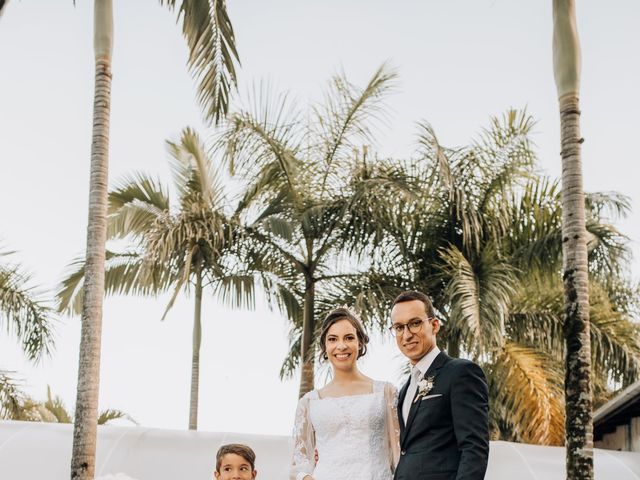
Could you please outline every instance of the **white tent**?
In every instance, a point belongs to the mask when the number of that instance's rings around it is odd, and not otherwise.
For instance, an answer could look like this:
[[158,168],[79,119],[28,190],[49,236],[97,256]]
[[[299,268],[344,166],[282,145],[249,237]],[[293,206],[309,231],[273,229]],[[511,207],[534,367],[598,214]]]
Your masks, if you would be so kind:
[[[211,479],[218,447],[225,443],[247,443],[257,452],[258,480],[287,480],[290,454],[290,440],[286,437],[220,433],[177,431],[132,427],[105,426],[98,429],[97,476],[122,473],[139,480],[186,480]],[[28,422],[0,421],[0,480],[65,480],[69,478],[72,430],[71,425]],[[492,443],[486,480],[564,480],[565,457],[563,447],[546,447],[498,441]],[[596,449],[595,454],[595,478],[601,480],[640,480],[640,453],[621,452]]]

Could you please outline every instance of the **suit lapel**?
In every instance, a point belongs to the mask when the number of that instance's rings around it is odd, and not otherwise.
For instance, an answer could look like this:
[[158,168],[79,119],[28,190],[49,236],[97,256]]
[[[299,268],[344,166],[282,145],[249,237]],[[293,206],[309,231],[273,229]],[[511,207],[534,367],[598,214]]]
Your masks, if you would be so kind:
[[[404,431],[401,428],[401,438],[400,443],[402,448],[403,447],[412,425],[415,416],[421,403],[419,402],[412,403],[417,396],[420,390],[416,389],[416,393],[412,402]],[[441,351],[436,357],[428,369],[422,377],[423,379],[431,376],[435,376],[440,368],[447,362],[449,358],[447,354]],[[404,393],[406,394],[406,390],[403,386]],[[408,387],[408,382],[406,386]]]

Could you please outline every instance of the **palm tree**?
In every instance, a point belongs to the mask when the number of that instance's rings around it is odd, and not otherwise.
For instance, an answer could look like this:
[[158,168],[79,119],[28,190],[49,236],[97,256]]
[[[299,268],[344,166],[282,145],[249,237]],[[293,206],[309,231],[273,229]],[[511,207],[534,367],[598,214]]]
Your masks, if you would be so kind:
[[14,376],[9,372],[0,369],[0,419],[12,419],[18,416],[24,403],[26,397],[25,393],[21,390],[20,386]]
[[553,0],[553,64],[560,108],[561,132],[563,231],[563,278],[565,294],[565,318],[566,364],[565,389],[567,417],[566,422],[567,437],[566,448],[567,476],[568,480],[593,478],[593,451],[592,390],[590,380],[592,374],[590,344],[588,259],[586,222],[582,181],[580,118],[579,95],[580,71],[580,45],[576,26],[575,5],[574,0]]
[[[52,394],[50,387],[47,387],[47,400],[43,402],[36,401],[21,391],[16,381],[0,372],[0,384],[5,387],[0,393],[0,419],[56,423],[72,423],[73,414],[65,406],[61,398]],[[124,419],[136,424],[135,420],[124,412],[114,409],[108,409],[100,412],[97,421],[97,425],[104,425],[114,420]]]
[[[254,306],[254,277],[239,269],[238,246],[242,233],[237,224],[226,212],[227,204],[220,178],[198,135],[188,127],[183,132],[179,143],[167,142],[170,154],[175,188],[178,197],[176,207],[171,204],[167,188],[146,174],[138,173],[126,177],[109,193],[108,239],[126,241],[127,245],[118,252],[108,251],[106,265],[106,293],[153,295],[172,289],[173,293],[163,317],[167,315],[180,291],[190,292],[193,287],[195,300],[194,311],[192,368],[189,413],[189,429],[197,429],[202,305],[202,292],[207,285],[224,300],[235,306]],[[59,310],[76,314],[81,305],[86,281],[83,261],[78,259],[73,265],[72,270],[62,284],[58,293]]]
[[15,335],[21,343],[22,348],[30,361],[37,362],[51,351],[54,341],[53,337],[54,311],[39,299],[33,287],[29,287],[30,277],[20,264],[10,263],[7,259],[14,252],[0,251],[0,259],[6,260],[0,266],[0,328],[6,329],[11,335]]
[[76,404],[71,465],[71,479],[86,480],[94,478],[97,428],[96,423],[98,404],[102,315],[102,301],[104,286],[104,270],[106,230],[106,202],[108,178],[108,164],[111,75],[111,62],[113,38],[113,23],[112,0],[96,0],[94,10],[94,31],[95,77],[93,127],[92,137],[88,219],[86,249],[86,291],[83,304]]
[[[85,295],[83,295],[82,324],[73,446],[71,465],[71,478],[82,480],[93,478],[95,469],[96,418],[99,384],[100,346],[102,315],[102,301],[104,294],[104,278],[108,169],[108,159],[113,21],[112,0],[96,0],[94,12],[95,86],[93,128],[91,154],[90,187],[85,269]],[[231,84],[236,85],[234,61],[238,59],[233,31],[227,14],[224,0],[203,1],[185,0],[180,3],[178,16],[183,22],[183,32],[188,42],[190,53],[189,64],[195,75],[200,80],[199,99],[204,108],[206,117],[217,122],[227,111]],[[177,7],[175,0],[168,0],[160,2],[173,10]]]
[[[529,146],[528,133],[533,123],[525,113],[510,111],[501,119],[493,119],[490,128],[469,147],[448,149],[439,144],[432,128],[422,125],[420,139],[422,150],[415,161],[378,163],[361,185],[363,199],[371,218],[349,232],[356,243],[370,246],[363,251],[375,260],[367,282],[347,288],[352,301],[384,320],[390,301],[401,289],[418,288],[429,292],[445,325],[443,339],[450,354],[466,353],[484,364],[489,378],[494,429],[500,437],[537,443],[560,444],[564,440],[562,386],[564,344],[553,341],[562,337],[562,307],[557,301],[562,290],[557,281],[562,243],[560,219],[561,203],[557,185],[534,173],[535,157]],[[605,211],[624,213],[629,203],[623,198],[598,194],[588,196],[591,270],[603,289],[598,303],[593,305],[594,345],[602,368],[597,374],[601,386],[610,378],[622,385],[638,377],[640,363],[639,332],[631,321],[630,308],[616,298],[616,283],[624,284],[620,269],[627,249],[624,237],[606,222]]]
[[[31,408],[36,411],[36,418],[26,418],[30,420],[58,423],[72,423],[73,413],[67,409],[62,399],[58,396],[53,395],[50,387],[47,387],[47,400],[43,402],[35,402]],[[124,419],[136,424],[137,423],[131,416],[124,412],[116,409],[106,409],[99,412],[97,423],[99,425],[105,425],[112,421]]]
[[[250,268],[272,276],[276,295],[293,323],[292,347],[299,347],[302,371],[299,392],[300,397],[314,388],[314,342],[318,317],[321,313],[317,307],[318,286],[358,272],[339,256],[342,234],[341,225],[349,215],[351,196],[349,174],[359,163],[357,152],[362,150],[362,145],[372,141],[371,127],[384,113],[381,101],[393,84],[396,75],[381,66],[362,90],[354,86],[343,76],[335,76],[324,103],[313,110],[306,120],[283,96],[271,103],[268,94],[256,101],[262,107],[257,111],[242,110],[232,115],[218,145],[223,149],[231,171],[248,183],[240,204],[249,237],[255,244],[248,254]],[[291,371],[296,365],[290,365],[285,370]]]
[[[36,363],[51,351],[54,343],[53,332],[54,320],[54,313],[37,295],[33,288],[29,286],[30,278],[21,265],[7,261],[12,252],[0,251],[0,257],[3,261],[0,265],[0,328],[4,328],[10,335],[14,335],[20,341],[22,349],[29,360]],[[19,408],[25,396],[13,374],[0,369],[0,418],[10,418]]]

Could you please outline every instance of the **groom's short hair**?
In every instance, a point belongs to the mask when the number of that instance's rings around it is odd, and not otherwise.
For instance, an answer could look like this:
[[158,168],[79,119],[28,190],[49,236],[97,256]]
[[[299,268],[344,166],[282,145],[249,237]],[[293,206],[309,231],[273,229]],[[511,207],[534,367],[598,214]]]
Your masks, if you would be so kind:
[[421,292],[417,291],[404,291],[397,296],[394,301],[392,307],[399,303],[402,303],[416,300],[420,301],[424,304],[426,313],[429,319],[435,317],[435,311],[432,303],[429,297],[425,294]]
[[218,451],[216,455],[216,471],[220,471],[221,464],[224,456],[228,454],[233,454],[237,455],[241,457],[250,464],[252,470],[255,470],[255,463],[256,457],[255,453],[249,446],[242,444],[227,444],[221,446]]

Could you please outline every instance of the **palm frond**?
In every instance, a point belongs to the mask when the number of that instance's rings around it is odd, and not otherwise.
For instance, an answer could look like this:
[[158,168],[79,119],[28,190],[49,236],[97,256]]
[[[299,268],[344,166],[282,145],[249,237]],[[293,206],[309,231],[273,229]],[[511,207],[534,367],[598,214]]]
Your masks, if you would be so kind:
[[142,173],[135,173],[123,177],[109,193],[108,224],[108,238],[122,238],[128,235],[140,236],[151,226],[158,216],[169,209],[169,199],[167,190],[160,182]]
[[[115,252],[107,249],[105,265],[105,294],[110,295],[125,294],[148,295],[156,295],[166,291],[175,280],[177,274],[171,267],[148,259],[142,252],[135,251]],[[70,315],[80,315],[82,308],[85,257],[77,257],[67,268],[67,272],[57,288],[56,295],[58,312]]]
[[509,215],[511,219],[508,233],[503,237],[505,246],[515,265],[526,270],[534,267],[551,271],[559,271],[561,266],[562,244],[560,196],[560,189],[557,181],[552,181],[545,177],[539,177],[530,181],[517,192],[513,192],[509,201],[510,211]]
[[255,294],[256,284],[259,280],[256,275],[243,273],[233,273],[221,276],[212,280],[214,287],[214,292],[224,303],[232,308],[241,309],[241,308],[250,309],[255,309]]
[[343,74],[333,78],[331,91],[326,95],[325,104],[316,110],[317,121],[313,124],[321,129],[316,135],[321,138],[324,145],[323,172],[322,178],[319,184],[319,190],[321,197],[327,194],[327,182],[331,175],[343,175],[344,163],[337,161],[345,149],[350,157],[353,150],[359,146],[353,142],[371,143],[373,141],[371,127],[374,122],[384,120],[386,111],[382,103],[385,97],[394,87],[397,74],[384,65],[376,70],[364,89],[359,89],[350,83]]
[[528,271],[520,281],[516,292],[512,297],[512,302],[506,326],[506,331],[509,338],[519,344],[537,348],[544,351],[558,362],[562,361],[564,356],[563,309],[564,304],[562,287],[559,275],[538,275]]
[[[217,124],[228,113],[230,97],[237,83],[236,66],[240,64],[233,28],[228,15],[225,0],[181,0],[178,15],[178,20],[182,20],[182,29],[189,48],[189,65],[199,84],[198,91],[198,100],[204,110],[205,117]],[[160,4],[168,6],[173,11],[176,6],[176,0],[160,0]]]
[[173,307],[178,296],[182,290],[185,285],[188,285],[188,281],[190,276],[191,266],[191,260],[192,253],[187,253],[187,260],[185,263],[183,272],[181,272],[179,276],[179,280],[174,283],[172,296],[166,306],[161,319],[163,321],[165,320],[168,314]]
[[179,143],[167,141],[167,147],[171,156],[170,166],[174,177],[174,185],[179,194],[182,209],[190,209],[191,205],[199,201],[213,208],[221,208],[224,204],[224,196],[219,174],[206,152],[206,150],[197,133],[192,128],[184,128]]
[[20,381],[15,378],[15,375],[11,372],[0,370],[0,419],[9,420],[20,418],[19,417],[25,401],[27,397],[20,387]]
[[469,351],[483,352],[487,348],[494,348],[502,344],[505,331],[506,320],[509,313],[517,279],[514,268],[498,255],[492,245],[486,244],[481,256],[472,263],[453,245],[440,250],[442,278],[446,284],[445,293],[449,310],[450,329],[461,333]]
[[[300,141],[299,113],[289,102],[286,94],[279,97],[275,103],[269,91],[260,93],[256,102],[260,103],[255,112],[243,111],[232,114],[225,129],[216,143],[218,148],[223,151],[223,158],[228,165],[232,174],[240,173],[244,178],[254,178],[256,171],[264,170],[270,163],[277,166],[280,176],[294,192],[298,184],[297,177],[302,174],[300,162],[297,156],[301,148]],[[266,170],[273,173],[273,167]]]
[[618,231],[614,226],[597,221],[591,220],[586,224],[588,238],[587,245],[589,256],[589,270],[595,275],[602,279],[619,277],[626,268],[631,257],[631,252],[629,246],[629,239]]
[[620,385],[626,386],[637,380],[640,376],[640,327],[624,312],[618,310],[611,300],[609,293],[604,286],[593,279],[590,283],[590,317],[593,363],[600,366],[602,370],[607,372],[608,377]]
[[492,364],[487,370],[490,389],[492,413],[510,426],[515,436],[512,440],[545,445],[561,445],[564,440],[564,400],[562,374],[556,363],[546,358],[544,354],[537,350],[511,343],[506,343]]
[[129,421],[138,426],[138,422],[133,419],[130,415],[122,411],[114,409],[106,409],[99,412],[97,423],[99,425],[105,425],[114,420],[124,419]]
[[53,347],[54,342],[53,338],[55,318],[53,310],[39,299],[33,287],[28,286],[30,279],[28,275],[22,271],[20,265],[0,265],[0,327],[4,326],[9,335],[14,335],[20,340],[23,351],[31,361],[39,361],[42,357],[50,352]]
[[478,282],[472,266],[462,253],[454,245],[441,249],[440,256],[442,263],[441,268],[447,279],[446,293],[451,307],[451,327],[463,333],[468,343],[474,345],[469,339],[474,339],[478,343],[477,347],[481,350],[485,348],[480,305],[480,294]]
[[53,415],[58,423],[72,423],[73,421],[72,416],[66,408],[62,399],[58,396],[53,397],[50,386],[47,386],[47,400],[43,403],[43,407],[49,412]]
[[631,210],[631,202],[629,197],[617,192],[592,192],[585,194],[585,204],[588,214],[600,219],[612,222],[622,218],[626,218]]

